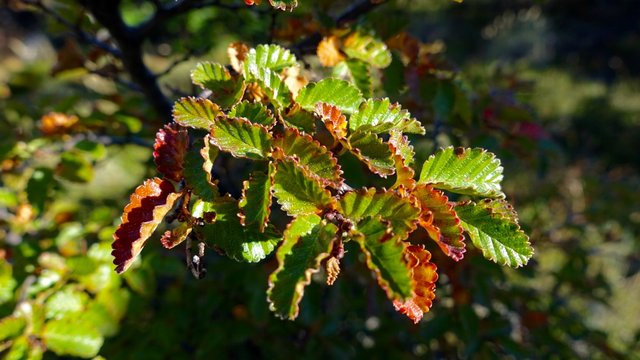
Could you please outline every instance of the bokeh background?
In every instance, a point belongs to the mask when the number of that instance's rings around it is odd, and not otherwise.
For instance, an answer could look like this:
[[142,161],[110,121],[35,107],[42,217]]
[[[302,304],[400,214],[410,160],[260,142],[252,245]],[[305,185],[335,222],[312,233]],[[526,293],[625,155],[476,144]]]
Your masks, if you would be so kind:
[[[0,2],[0,300],[0,354],[9,358],[56,358],[56,351],[47,351],[39,335],[44,329],[75,328],[68,337],[88,335],[86,347],[99,346],[99,358],[127,359],[192,358],[428,358],[640,358],[640,117],[640,19],[635,0],[466,0],[461,3],[443,0],[391,1],[362,14],[348,26],[371,31],[391,45],[393,37],[402,31],[419,40],[424,65],[452,74],[437,84],[442,91],[423,91],[413,83],[421,72],[403,65],[397,50],[391,67],[374,74],[377,96],[388,96],[409,108],[428,128],[427,138],[413,138],[418,158],[424,160],[437,147],[450,145],[481,146],[499,155],[505,169],[504,188],[537,252],[526,267],[508,270],[490,262],[470,246],[464,262],[456,263],[434,251],[440,274],[435,305],[418,326],[396,312],[356,255],[348,253],[339,281],[328,288],[319,275],[307,289],[297,321],[281,321],[270,315],[265,295],[268,274],[274,269],[273,257],[260,264],[241,264],[212,253],[207,255],[208,276],[195,281],[185,266],[182,250],[166,250],[152,237],[136,267],[119,277],[112,269],[110,254],[111,237],[133,187],[155,174],[152,158],[153,135],[167,120],[167,114],[159,114],[116,59],[77,34],[78,28],[107,43],[110,35],[74,1],[43,1],[55,14],[17,0]],[[198,59],[226,62],[226,46],[239,39],[253,45],[272,41],[289,46],[332,26],[331,18],[350,5],[348,1],[303,1],[293,13],[273,12],[266,6],[231,11],[213,5],[169,19],[143,46],[146,65],[158,74],[164,91],[172,100],[195,92],[187,75]],[[120,5],[124,21],[131,26],[144,21],[154,10],[153,2],[126,0]],[[330,75],[307,55],[310,78]],[[24,325],[13,320],[16,315],[29,319]]]

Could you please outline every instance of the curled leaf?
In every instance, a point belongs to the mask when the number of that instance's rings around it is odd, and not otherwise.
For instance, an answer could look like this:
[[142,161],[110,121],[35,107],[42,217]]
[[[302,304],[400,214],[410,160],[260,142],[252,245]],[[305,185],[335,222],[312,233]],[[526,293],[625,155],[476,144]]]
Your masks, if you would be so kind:
[[208,130],[213,124],[217,116],[222,112],[219,106],[206,99],[190,97],[179,99],[175,104],[173,110],[173,118],[175,122],[183,126]]
[[180,223],[180,225],[174,229],[165,231],[165,232],[161,238],[161,243],[166,249],[171,249],[177,246],[183,242],[191,233],[193,229],[188,223]]
[[460,220],[448,198],[445,194],[429,185],[419,184],[414,193],[419,202],[422,209],[420,224],[428,233],[431,238],[438,244],[445,254],[457,261],[461,260],[464,256],[465,250],[463,231]]
[[422,318],[424,314],[430,310],[432,302],[435,297],[435,288],[438,277],[436,265],[430,262],[431,254],[422,246],[411,245],[406,248],[405,253],[408,259],[408,266],[411,270],[411,276],[414,283],[414,297],[403,302],[396,300],[393,303],[396,310],[406,315],[417,324]]
[[370,171],[382,177],[386,177],[395,173],[395,166],[393,158],[395,150],[391,148],[391,146],[376,135],[368,132],[357,131],[349,137],[350,150],[355,156],[366,164]]
[[386,68],[391,62],[392,58],[391,53],[384,42],[370,35],[364,34],[360,32],[354,32],[345,39],[344,44],[344,51],[349,57],[361,60],[366,62],[377,68]]
[[[243,69],[243,64],[246,57],[249,51],[249,47],[245,43],[239,42],[235,42],[228,45],[227,52],[232,68],[238,73],[242,73]],[[245,0],[246,3],[250,0]]]
[[318,271],[322,260],[328,257],[331,250],[331,245],[337,236],[338,228],[334,225],[322,220],[319,216],[311,214],[297,217],[288,226],[283,235],[283,241],[277,251],[276,256],[278,263],[278,268],[269,276],[269,287],[267,294],[271,310],[275,312],[277,316],[289,319],[295,319],[299,311],[299,304],[301,300],[306,286],[310,283],[312,274]]
[[239,202],[240,213],[238,215],[243,226],[256,226],[260,232],[264,232],[268,221],[272,202],[272,188],[274,180],[275,171],[275,167],[271,162],[267,173],[258,171],[251,173],[249,180],[243,182],[242,196]]
[[322,120],[326,127],[333,137],[335,142],[345,142],[347,135],[347,122],[346,117],[336,106],[325,103],[318,103],[315,108],[314,113]]
[[153,155],[155,163],[159,172],[169,179],[178,182],[183,179],[184,163],[185,156],[189,143],[189,139],[188,132],[177,124],[172,123],[159,130],[156,135]]
[[175,202],[182,194],[176,193],[173,185],[168,181],[157,178],[145,180],[142,185],[138,186],[130,198],[129,204],[125,207],[122,217],[122,223],[116,230],[113,236],[112,253],[116,267],[116,272],[122,273],[128,268],[142,249],[146,241],[150,237],[164,217],[170,210]]

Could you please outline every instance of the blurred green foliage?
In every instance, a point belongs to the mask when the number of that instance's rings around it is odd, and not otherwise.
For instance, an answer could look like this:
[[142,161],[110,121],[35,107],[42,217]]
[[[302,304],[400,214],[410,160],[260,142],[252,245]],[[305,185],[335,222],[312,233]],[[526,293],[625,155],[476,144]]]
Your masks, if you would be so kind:
[[[418,326],[394,311],[355,251],[347,249],[342,277],[333,287],[321,286],[322,277],[313,278],[295,323],[273,319],[264,300],[267,276],[276,267],[273,258],[260,264],[243,265],[211,253],[207,257],[208,276],[196,282],[188,273],[181,253],[164,251],[157,241],[150,241],[134,270],[117,277],[111,264],[110,245],[122,208],[135,185],[156,172],[151,161],[152,138],[162,122],[142,96],[130,88],[126,75],[109,66],[117,62],[105,55],[90,59],[91,47],[68,39],[67,29],[51,18],[22,7],[0,9],[0,120],[0,354],[10,359],[68,356],[116,358],[280,358],[293,354],[307,358],[412,358],[418,356],[453,358],[638,358],[640,353],[640,242],[640,157],[634,150],[640,135],[640,107],[638,71],[640,43],[636,21],[631,21],[633,1],[469,1],[459,4],[442,1],[394,1],[353,23],[387,40],[404,29],[421,39],[428,62],[421,64],[438,72],[414,81],[421,68],[406,66],[399,51],[395,50],[389,68],[374,71],[374,96],[388,96],[409,108],[427,127],[428,139],[415,141],[416,162],[421,164],[434,148],[448,145],[481,146],[499,155],[505,168],[505,190],[519,211],[522,225],[534,243],[536,254],[528,266],[517,271],[496,267],[470,246],[463,263],[455,263],[433,248],[440,274],[436,304]],[[194,93],[187,74],[197,59],[222,61],[228,41],[241,40],[255,44],[275,39],[287,46],[330,24],[326,16],[348,5],[349,1],[304,1],[292,14],[206,8],[172,19],[147,43],[147,62],[153,70],[162,71],[189,51],[195,55],[160,78],[176,96]],[[134,25],[148,16],[149,2],[126,1],[122,8],[127,22]],[[64,16],[81,19],[92,32],[100,28],[73,6],[61,7]],[[65,114],[59,125],[48,128],[43,117],[53,112]],[[328,75],[313,56],[306,59],[318,78]],[[65,54],[73,60],[76,50],[83,56],[83,67],[64,62]],[[591,22],[604,9],[607,14]]]

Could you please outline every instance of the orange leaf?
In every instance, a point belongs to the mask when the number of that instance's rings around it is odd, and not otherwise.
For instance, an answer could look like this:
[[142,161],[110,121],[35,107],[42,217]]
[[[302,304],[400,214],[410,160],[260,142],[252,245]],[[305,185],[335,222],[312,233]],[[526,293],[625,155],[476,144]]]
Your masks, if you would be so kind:
[[158,170],[162,174],[167,178],[177,182],[183,179],[184,161],[189,142],[189,138],[187,130],[175,123],[165,126],[157,132],[154,147],[153,157]]
[[54,112],[50,112],[42,116],[39,127],[45,137],[46,136],[59,135],[68,133],[71,128],[78,123],[79,120],[77,116],[73,115],[68,115],[61,113]]
[[330,36],[322,39],[317,48],[317,55],[322,66],[328,67],[332,67],[345,60],[345,56],[340,52],[340,40],[335,36]]
[[116,230],[113,236],[112,253],[117,273],[122,273],[128,268],[145,245],[146,240],[150,237],[164,217],[170,210],[175,202],[182,194],[176,192],[171,182],[157,178],[145,180],[142,185],[138,186],[130,198],[130,202],[125,208],[121,219],[122,223]]
[[336,106],[324,103],[317,103],[315,110],[315,114],[321,118],[327,129],[332,135],[336,142],[346,142],[347,130],[347,124],[346,117]]
[[408,261],[408,265],[412,270],[412,278],[415,284],[414,289],[414,297],[404,302],[396,300],[393,303],[396,310],[406,315],[416,323],[420,321],[425,313],[429,311],[432,305],[432,302],[435,297],[435,287],[438,277],[436,265],[430,262],[431,254],[422,246],[411,245],[404,250]]

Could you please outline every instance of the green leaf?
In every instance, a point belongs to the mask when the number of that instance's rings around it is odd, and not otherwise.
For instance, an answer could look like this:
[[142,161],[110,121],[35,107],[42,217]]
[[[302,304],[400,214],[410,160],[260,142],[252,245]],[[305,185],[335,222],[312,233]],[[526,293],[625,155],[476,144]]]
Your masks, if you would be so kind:
[[332,207],[334,202],[330,192],[322,187],[321,182],[312,176],[306,169],[301,166],[294,159],[289,158],[276,162],[276,173],[274,183],[273,192],[278,202],[287,213],[291,216],[295,216],[307,214],[319,213],[324,209]]
[[197,201],[193,207],[192,213],[194,217],[204,217],[205,213],[211,212],[215,213],[215,223],[207,224],[202,229],[207,245],[221,250],[229,257],[237,261],[257,262],[263,259],[274,250],[281,236],[277,233],[273,227],[267,227],[263,233],[259,232],[256,228],[243,227],[238,216],[239,211],[238,202],[234,199],[230,197],[223,197],[211,202]]
[[289,224],[283,235],[283,241],[276,254],[279,266],[269,277],[269,287],[267,294],[271,310],[275,312],[277,316],[289,319],[295,319],[299,311],[299,303],[303,296],[305,286],[310,283],[312,273],[317,272],[320,266],[321,261],[329,256],[333,240],[337,237],[338,228],[334,225],[322,220],[318,215],[304,215],[296,218]]
[[373,93],[373,88],[371,72],[368,65],[364,62],[359,60],[349,59],[345,61],[345,62],[351,78],[356,87],[362,92],[365,97],[371,97]]
[[265,127],[241,118],[219,118],[213,125],[211,129],[211,143],[215,145],[221,150],[231,153],[235,157],[244,157],[254,159],[266,159],[271,150],[271,136]]
[[391,223],[394,235],[403,240],[407,238],[409,233],[415,229],[421,211],[411,203],[411,201],[398,195],[393,191],[385,191],[377,192],[375,188],[347,192],[338,202],[340,212],[355,223],[360,221],[367,217],[381,216],[385,220]]
[[197,64],[196,68],[191,73],[192,82],[204,89],[208,89],[212,92],[211,97],[214,102],[224,108],[229,108],[241,100],[244,93],[245,87],[243,79],[240,76],[232,77],[227,69],[221,64],[209,62],[202,62]]
[[349,129],[352,131],[363,130],[369,132],[378,133],[389,132],[393,130],[405,133],[410,133],[425,134],[425,130],[417,119],[412,118],[408,111],[401,108],[399,104],[391,104],[388,98],[382,99],[369,99],[362,103],[357,112],[353,114],[349,120]]
[[369,169],[374,173],[384,177],[394,174],[395,170],[395,167],[393,159],[393,152],[389,145],[373,133],[358,131],[352,134],[349,138],[349,143],[351,147],[351,152],[368,166]]
[[204,139],[200,139],[196,142],[191,150],[186,153],[183,174],[187,185],[192,191],[196,195],[202,199],[210,202],[219,196],[219,192],[217,186],[217,181],[213,179],[212,175],[213,163],[217,157],[219,152],[218,148],[210,145],[210,138],[208,134]]
[[297,59],[289,50],[277,45],[272,44],[270,45],[259,45],[255,48],[250,50],[245,59],[245,73],[255,73],[261,68],[266,68],[271,70],[277,72],[285,68],[293,66],[297,64]]
[[391,53],[384,42],[372,36],[358,32],[355,32],[348,37],[343,43],[344,47],[344,51],[349,57],[364,61],[377,68],[386,68],[391,62],[392,58]]
[[315,129],[315,122],[316,120],[313,114],[301,108],[299,104],[294,103],[289,109],[282,117],[284,122],[287,126],[291,126],[303,131],[310,133],[314,133]]
[[304,109],[308,111],[314,111],[317,104],[321,102],[336,106],[342,113],[350,114],[356,111],[363,100],[362,93],[355,87],[346,81],[334,78],[327,78],[315,83],[310,83],[302,89],[295,100]]
[[399,154],[403,159],[405,165],[410,166],[414,161],[415,153],[413,147],[410,143],[408,137],[403,135],[400,131],[391,131],[390,134],[389,142],[395,149],[396,154]]
[[173,112],[173,120],[177,123],[183,126],[208,130],[213,124],[217,116],[221,114],[222,112],[219,106],[206,99],[189,97],[179,99],[174,105]]
[[265,107],[262,103],[256,102],[252,102],[244,101],[235,105],[232,109],[228,114],[229,117],[238,117],[245,118],[249,120],[253,123],[262,125],[270,129],[275,124],[276,120],[270,110]]
[[455,207],[463,228],[469,235],[474,245],[482,250],[485,257],[499,264],[517,267],[525,265],[533,254],[533,249],[530,244],[528,236],[521,230],[516,220],[516,216],[511,206],[502,200],[486,200],[479,203],[468,202]]
[[504,194],[501,190],[501,182],[503,169],[495,155],[480,148],[473,149],[448,147],[440,150],[430,156],[424,164],[419,179],[419,183],[431,184],[436,188],[462,194],[492,197],[504,198]]
[[45,204],[51,189],[55,184],[52,171],[47,168],[36,168],[28,181],[26,190],[29,203],[33,205],[38,211],[38,213],[42,213]]
[[270,163],[268,173],[258,171],[251,173],[249,180],[243,182],[242,196],[239,202],[240,213],[239,214],[242,225],[249,227],[256,226],[260,232],[264,232],[269,217],[272,200],[272,195],[271,191],[274,181],[275,169],[274,165]]
[[298,160],[298,164],[307,170],[325,185],[330,184],[335,187],[339,187],[342,183],[342,172],[338,163],[332,152],[315,140],[309,135],[302,133],[293,128],[287,128],[282,135],[274,140],[274,146],[280,148],[286,156],[294,157]]
[[94,173],[92,165],[85,155],[76,150],[74,150],[63,153],[60,158],[60,161],[55,170],[55,174],[68,181],[79,183],[87,183],[93,179]]
[[352,237],[360,246],[366,257],[366,264],[376,275],[377,280],[379,284],[385,291],[389,299],[394,300],[404,300],[413,297],[413,284],[411,276],[411,272],[404,259],[404,253],[405,243],[393,235],[393,225],[379,216],[367,216],[357,223],[356,229],[352,231]]
[[84,308],[89,299],[88,295],[85,292],[77,290],[70,286],[66,286],[61,290],[56,292],[48,298],[45,304],[45,314],[46,318],[59,318],[67,316],[68,314],[81,312]]
[[46,324],[43,335],[47,348],[61,356],[67,355],[85,358],[91,358],[97,355],[103,343],[104,339],[96,329],[88,323],[76,320],[66,319],[50,321]]
[[0,342],[13,338],[21,334],[26,326],[26,322],[24,318],[20,317],[12,316],[7,316],[7,317],[0,319]]
[[248,79],[251,80],[256,81],[258,84],[269,98],[273,105],[278,109],[283,109],[289,106],[291,102],[291,93],[283,80],[277,73],[266,68],[259,67],[252,73],[245,73]]

